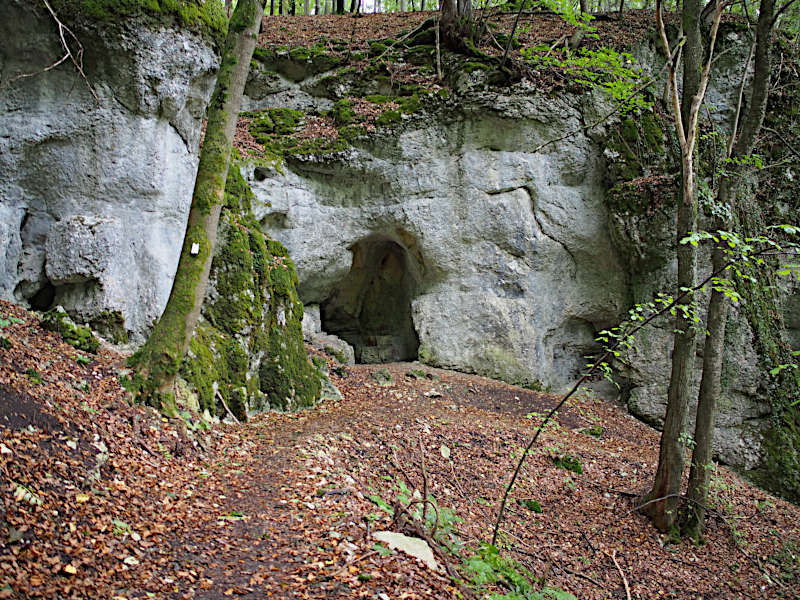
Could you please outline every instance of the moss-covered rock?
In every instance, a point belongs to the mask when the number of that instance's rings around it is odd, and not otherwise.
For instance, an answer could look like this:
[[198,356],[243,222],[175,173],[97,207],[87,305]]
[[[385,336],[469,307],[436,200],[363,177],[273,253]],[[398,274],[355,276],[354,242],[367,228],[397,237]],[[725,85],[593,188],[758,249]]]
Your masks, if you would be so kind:
[[353,123],[356,118],[353,108],[352,100],[347,99],[343,99],[336,102],[333,107],[329,112],[329,115],[338,126],[348,125]]
[[125,325],[125,321],[121,311],[109,311],[101,314],[90,321],[91,327],[101,335],[116,344],[125,344],[129,342],[129,333]]
[[199,0],[51,0],[52,7],[62,20],[69,23],[85,20],[107,23],[114,23],[126,18],[137,17],[144,23],[155,27],[168,26],[176,26],[195,31],[221,45],[227,31],[228,22],[222,2]]
[[188,354],[181,366],[181,375],[197,392],[201,409],[223,417],[226,412],[221,400],[241,420],[245,420],[249,412],[273,409],[293,409],[312,405],[319,397],[322,374],[309,362],[303,342],[301,326],[303,308],[296,291],[297,279],[293,263],[282,245],[265,237],[251,211],[252,192],[241,175],[238,163],[231,166],[226,187],[226,204],[221,217],[218,243],[213,261],[209,285],[201,320],[192,338]]
[[84,326],[78,325],[73,321],[62,307],[59,306],[54,309],[44,314],[42,320],[42,326],[46,329],[58,333],[63,339],[67,343],[79,350],[92,353],[96,353],[99,346],[99,342],[88,327]]
[[657,116],[652,112],[645,112],[635,118],[628,118],[616,126],[605,141],[605,157],[607,161],[610,183],[614,185],[657,174],[663,174],[667,165],[674,166],[674,161],[667,162],[669,157],[665,156],[665,134]]

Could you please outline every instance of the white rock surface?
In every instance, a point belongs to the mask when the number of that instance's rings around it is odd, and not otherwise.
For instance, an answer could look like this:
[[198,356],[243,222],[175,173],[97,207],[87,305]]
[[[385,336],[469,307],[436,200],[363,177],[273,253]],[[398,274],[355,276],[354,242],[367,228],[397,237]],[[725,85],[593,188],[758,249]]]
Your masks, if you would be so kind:
[[614,324],[627,303],[625,273],[609,236],[601,151],[589,138],[580,135],[538,154],[528,151],[560,132],[580,125],[577,107],[555,100],[547,106],[530,98],[484,95],[465,110],[455,111],[439,120],[426,119],[394,136],[389,134],[364,145],[334,164],[292,162],[281,171],[261,168],[247,174],[258,198],[256,212],[268,233],[286,245],[298,269],[301,296],[306,303],[324,304],[353,266],[352,245],[378,237],[396,243],[405,252],[416,283],[411,312],[419,343],[420,359],[432,364],[561,389],[569,385],[585,362],[582,355],[593,346],[594,331]]
[[[127,328],[139,342],[163,309],[170,290],[191,199],[202,119],[212,89],[218,60],[211,48],[197,36],[169,30],[154,31],[126,23],[80,32],[87,75],[99,97],[99,104],[92,98],[85,83],[68,62],[55,69],[2,86],[0,98],[0,296],[23,304],[49,285],[53,303],[63,304],[73,315],[87,322],[107,311],[120,310]],[[3,82],[18,74],[35,72],[53,63],[62,54],[51,18],[28,2],[9,0],[0,6],[0,65]]]

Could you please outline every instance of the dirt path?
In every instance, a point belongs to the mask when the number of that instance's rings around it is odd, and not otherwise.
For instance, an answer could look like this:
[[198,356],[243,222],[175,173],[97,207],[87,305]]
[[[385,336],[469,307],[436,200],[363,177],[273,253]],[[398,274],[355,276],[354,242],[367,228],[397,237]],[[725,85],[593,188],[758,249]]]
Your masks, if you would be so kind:
[[[191,540],[200,551],[182,558],[190,564],[205,555],[203,576],[214,581],[206,590],[195,588],[194,598],[261,597],[312,598],[453,598],[453,583],[402,555],[380,556],[369,534],[391,523],[369,496],[392,503],[404,487],[422,489],[423,453],[429,488],[440,506],[452,508],[465,522],[455,525],[460,539],[474,548],[487,539],[497,500],[514,461],[538,417],[554,405],[557,398],[482,378],[408,364],[353,367],[337,382],[346,398],[298,415],[268,415],[254,421],[249,428],[225,432],[238,439],[218,473],[227,486],[218,513],[244,515],[244,519],[193,533]],[[728,512],[737,530],[721,518],[711,519],[707,546],[667,545],[642,517],[631,513],[634,493],[645,491],[656,458],[657,434],[613,405],[584,397],[572,403],[548,432],[520,482],[502,538],[506,551],[535,573],[546,573],[548,583],[584,598],[625,597],[622,571],[636,598],[664,597],[749,598],[791,597],[793,587],[761,588],[755,556],[774,554],[780,540],[765,541],[762,527],[779,525],[790,538],[798,533],[790,517],[798,510],[774,499],[760,512],[757,501],[767,496],[723,471],[717,484],[717,505]],[[576,457],[584,471],[579,475],[553,465],[554,457]],[[389,369],[395,382],[386,387],[376,384],[370,374],[381,368]],[[525,500],[537,501],[544,511],[539,515],[525,507]],[[174,596],[192,598],[192,581]],[[602,422],[600,439],[583,432]],[[421,368],[428,376],[406,375]]]
[[[139,406],[128,406],[118,380],[122,358],[108,351],[88,358],[39,329],[31,315],[2,303],[3,313],[23,320],[4,329],[13,346],[0,352],[0,599],[132,598],[365,598],[381,600],[456,597],[453,581],[399,552],[390,553],[375,544],[374,532],[394,526],[383,507],[424,488],[423,471],[447,535],[460,541],[464,558],[489,538],[499,496],[529,435],[556,398],[477,377],[407,364],[347,368],[331,376],[345,397],[297,414],[262,414],[243,426],[223,425],[206,432],[196,431],[194,443],[179,423]],[[635,494],[647,490],[656,460],[658,434],[609,402],[582,396],[570,402],[530,457],[512,497],[500,540],[501,551],[541,579],[582,599],[625,598],[625,581],[633,598],[796,598],[800,583],[800,509],[754,488],[722,467],[714,477],[707,543],[697,548],[686,541],[673,545],[633,511]],[[392,372],[393,384],[381,387],[370,375],[382,367]]]

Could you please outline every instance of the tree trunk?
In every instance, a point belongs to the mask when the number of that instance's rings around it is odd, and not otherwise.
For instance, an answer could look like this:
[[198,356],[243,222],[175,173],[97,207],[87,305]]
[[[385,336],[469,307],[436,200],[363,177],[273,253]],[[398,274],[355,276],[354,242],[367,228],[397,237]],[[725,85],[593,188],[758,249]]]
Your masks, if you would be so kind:
[[[703,369],[699,395],[694,437],[695,447],[692,456],[688,490],[687,494],[690,502],[687,532],[698,541],[702,537],[711,471],[716,407],[721,391],[721,377],[727,316],[730,302],[722,291],[712,290],[707,319],[708,336],[705,343]],[[728,207],[733,214],[744,169],[740,167],[741,161],[752,153],[763,123],[769,91],[772,28],[774,12],[774,0],[761,0],[756,35],[755,62],[754,75],[747,112],[742,121],[742,133],[736,138],[737,123],[732,126],[731,163],[730,168],[733,172],[721,181],[718,202]],[[717,272],[725,266],[726,257],[719,245],[713,250],[712,269]],[[715,222],[715,228],[724,229],[732,224],[719,219]]]
[[[673,341],[672,366],[665,419],[660,444],[659,462],[653,486],[645,500],[654,502],[645,507],[645,513],[649,515],[657,529],[664,531],[672,529],[677,517],[678,500],[683,474],[686,419],[693,378],[696,347],[695,323],[685,315],[685,310],[691,310],[692,297],[687,297],[676,306],[675,333]],[[695,193],[694,144],[687,143],[694,138],[697,126],[697,108],[693,105],[701,89],[701,67],[703,63],[703,48],[699,24],[701,7],[699,0],[683,0],[683,27],[686,37],[683,52],[683,85],[679,109],[677,105],[677,84],[673,85],[675,118],[680,120],[679,135],[682,158],[682,182],[681,197],[677,210],[676,240],[678,269],[677,286],[679,290],[695,287],[696,249],[692,244],[681,244],[680,240],[696,230],[697,208]]]
[[336,14],[340,14],[340,15],[345,13],[345,0],[336,0]]
[[580,13],[585,14],[589,12],[588,4],[588,0],[580,0],[579,4],[580,8]]
[[130,364],[136,371],[134,378],[140,398],[168,413],[175,412],[173,389],[175,379],[197,323],[206,289],[217,235],[217,226],[222,205],[233,140],[244,88],[265,9],[263,0],[239,0],[230,21],[215,89],[208,112],[208,118],[183,245],[171,293],[165,310],[144,346],[131,358]]
[[472,26],[472,6],[470,0],[442,0],[440,12],[440,28],[443,44],[450,49],[457,51],[466,47],[469,45]]
[[225,3],[226,13],[229,20],[231,16],[232,6],[232,1],[234,0],[225,0]]
[[400,6],[399,8],[400,12],[406,12],[407,10],[407,1],[405,0],[400,0]]

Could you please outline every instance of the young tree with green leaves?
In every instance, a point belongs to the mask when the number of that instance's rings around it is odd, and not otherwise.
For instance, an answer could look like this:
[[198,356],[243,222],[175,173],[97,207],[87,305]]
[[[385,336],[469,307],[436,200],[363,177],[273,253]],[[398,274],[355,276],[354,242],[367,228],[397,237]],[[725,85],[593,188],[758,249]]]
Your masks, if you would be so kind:
[[[716,0],[714,17],[706,53],[701,34],[701,16],[702,6],[700,0],[683,0],[682,23],[685,37],[683,47],[683,87],[679,89],[677,78],[678,66],[669,41],[663,19],[661,0],[658,0],[656,8],[658,29],[668,65],[673,117],[681,153],[681,190],[677,210],[676,232],[678,272],[677,283],[680,290],[695,287],[697,253],[695,245],[680,242],[697,229],[697,212],[695,155],[699,116],[709,78],[717,32],[725,1]],[[644,511],[660,531],[670,531],[675,524],[678,514],[678,503],[684,464],[685,428],[693,378],[698,320],[693,309],[694,298],[688,296],[676,306],[675,330],[667,406],[661,440],[658,466],[652,489],[646,496]]]
[[[703,367],[699,393],[688,492],[689,506],[686,527],[689,534],[697,540],[702,536],[711,470],[716,407],[721,391],[721,380],[726,324],[730,302],[723,282],[713,286],[706,319],[707,336],[705,341]],[[740,112],[737,108],[726,149],[726,155],[717,198],[720,209],[714,223],[714,230],[726,230],[732,226],[738,195],[752,163],[751,159],[765,116],[770,84],[770,58],[775,16],[775,0],[760,0],[754,52],[754,72],[745,112],[741,116],[741,129],[739,123]],[[723,268],[727,260],[727,241],[721,239],[712,252],[712,270],[717,271]],[[748,73],[749,58],[742,71]]]
[[175,379],[197,323],[206,289],[217,235],[217,227],[222,206],[234,135],[243,93],[265,8],[264,0],[238,0],[230,21],[215,89],[208,111],[208,118],[185,236],[171,293],[165,310],[144,346],[130,358],[130,364],[136,371],[134,381],[140,398],[167,413],[175,411],[173,390]]

